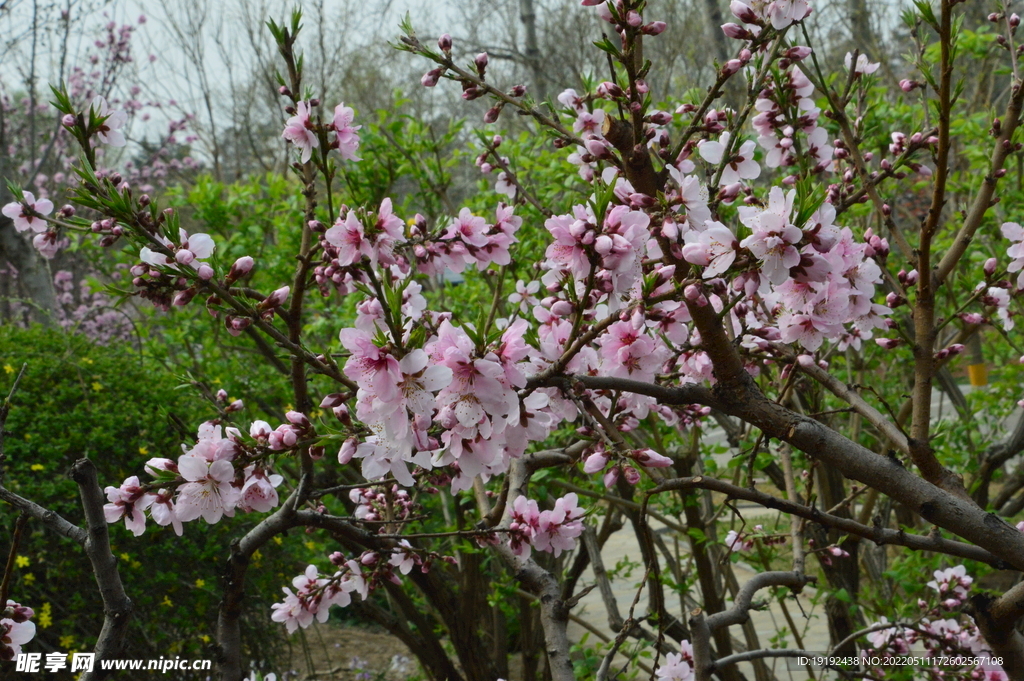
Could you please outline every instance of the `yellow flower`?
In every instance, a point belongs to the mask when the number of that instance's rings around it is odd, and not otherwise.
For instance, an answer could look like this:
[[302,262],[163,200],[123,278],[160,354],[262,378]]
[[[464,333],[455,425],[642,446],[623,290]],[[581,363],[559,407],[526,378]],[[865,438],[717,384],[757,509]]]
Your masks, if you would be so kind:
[[14,367],[9,364],[5,364],[4,367],[3,367],[6,373],[11,374],[15,372],[15,371]]
[[262,557],[262,553],[258,550],[253,553],[252,558],[254,564],[258,567]]
[[93,390],[98,392],[99,391],[103,390],[103,386],[101,383],[97,382],[93,382],[91,386]]
[[131,560],[131,558],[129,554],[125,552],[120,554],[120,558],[126,562]]
[[281,537],[279,536],[275,536],[274,535],[273,540],[277,545],[282,545],[283,541]]
[[134,561],[131,561],[130,565],[133,569],[137,569],[142,567],[142,563],[136,560],[132,560]]
[[203,588],[205,585],[205,581],[202,579],[197,579],[195,582],[195,586],[198,588]]
[[18,555],[16,558],[17,567],[22,568],[28,567],[30,565],[30,561],[27,557]]
[[315,409],[311,412],[310,416],[313,418],[319,418],[323,415],[323,411],[319,409]]
[[140,455],[148,455],[149,451],[147,447],[143,446],[140,446],[138,450]]
[[51,626],[53,622],[52,617],[52,605],[48,602],[43,604],[36,618],[36,621],[39,627],[44,628]]
[[166,594],[161,604],[162,605],[166,607],[170,607],[174,605]]
[[30,433],[26,433],[25,436],[25,440],[31,440],[32,436],[32,434]]
[[308,550],[312,551],[316,549],[316,544],[312,541],[306,541],[304,545]]
[[199,636],[200,640],[204,642],[205,643],[209,643],[211,639],[208,635],[204,634]]
[[30,470],[35,471],[41,471],[45,469],[45,466],[41,464],[33,464],[30,466]]
[[59,637],[60,646],[65,649],[69,649],[74,647],[75,643],[75,636],[71,635]]
[[31,573],[27,573],[23,575],[23,579],[26,583],[30,584],[34,583],[35,579],[35,575]]
[[81,360],[82,363],[88,364],[90,365],[94,363],[93,360],[87,357],[83,357]]

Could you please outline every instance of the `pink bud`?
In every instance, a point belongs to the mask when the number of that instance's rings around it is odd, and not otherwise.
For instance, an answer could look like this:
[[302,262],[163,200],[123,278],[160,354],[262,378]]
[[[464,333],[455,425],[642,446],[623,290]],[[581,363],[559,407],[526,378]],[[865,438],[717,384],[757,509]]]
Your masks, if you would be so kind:
[[620,470],[618,466],[616,466],[609,469],[608,470],[603,477],[603,483],[608,490],[615,485],[620,475]]
[[654,36],[658,35],[665,31],[667,27],[666,22],[660,21],[654,21],[646,25],[641,29],[644,34]]
[[805,46],[794,46],[785,52],[786,57],[794,61],[799,61],[807,57],[812,53],[812,48]]
[[74,127],[76,123],[76,117],[71,114],[65,114],[62,118],[62,124],[67,127]]
[[757,15],[751,7],[738,0],[733,0],[730,4],[730,11],[739,19],[745,23],[750,24],[760,24],[761,22]]
[[489,124],[493,123],[497,121],[500,115],[502,109],[502,105],[496,105],[486,111],[483,118],[485,123]]
[[200,279],[204,281],[208,281],[214,277],[215,273],[212,267],[205,263],[202,263],[199,267],[197,271],[197,275]]
[[290,293],[290,286],[285,286],[276,290],[260,303],[259,307],[264,310],[276,308],[286,301]]
[[993,257],[986,260],[984,264],[983,268],[985,275],[989,277],[994,274],[998,266],[998,260],[994,257]]
[[172,301],[172,305],[177,306],[185,306],[193,299],[197,292],[194,288],[190,287],[176,293]]
[[748,40],[754,37],[752,33],[740,25],[733,23],[727,23],[721,26],[723,32],[728,38],[735,39]]
[[448,53],[452,50],[452,39],[450,35],[446,33],[441,36],[438,40],[438,46],[443,52]]
[[627,14],[626,19],[628,25],[635,28],[641,26],[642,22],[642,18],[640,14],[634,10],[630,10]]
[[593,474],[604,469],[609,460],[609,455],[605,452],[595,452],[586,459],[583,469],[584,473]]
[[237,259],[233,264],[226,278],[227,283],[231,283],[246,275],[252,270],[254,263],[253,257],[248,256],[244,256]]
[[641,477],[638,471],[634,467],[630,466],[625,466],[623,470],[623,474],[627,482],[631,485],[635,485],[640,482]]
[[482,74],[486,68],[488,64],[488,56],[486,52],[482,52],[475,57],[474,62],[478,72]]
[[425,87],[434,87],[438,82],[443,72],[443,68],[438,68],[431,70],[424,74],[421,79],[421,84]]
[[339,451],[338,460],[340,464],[346,464],[350,462],[356,452],[357,446],[357,440],[354,438],[348,438],[343,444]]

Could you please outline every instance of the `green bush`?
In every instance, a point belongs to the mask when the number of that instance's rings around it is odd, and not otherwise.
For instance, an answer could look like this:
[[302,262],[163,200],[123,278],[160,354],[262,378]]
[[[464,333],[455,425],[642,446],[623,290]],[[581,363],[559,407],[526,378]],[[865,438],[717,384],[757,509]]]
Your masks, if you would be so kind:
[[[10,490],[60,514],[71,522],[85,526],[76,484],[65,475],[75,460],[87,455],[96,465],[101,486],[117,485],[128,476],[139,475],[144,481],[143,464],[153,456],[176,458],[185,435],[176,424],[189,424],[189,430],[213,414],[200,412],[189,390],[178,389],[177,382],[128,347],[97,346],[80,336],[40,328],[24,329],[0,325],[0,391],[6,396],[23,363],[28,365],[6,424],[4,482]],[[109,526],[112,547],[127,592],[137,612],[123,657],[156,658],[162,656],[215,659],[214,634],[220,597],[219,578],[231,539],[256,524],[264,516],[243,514],[231,521],[212,526],[199,523],[188,525],[182,538],[174,536],[173,529],[149,523],[145,534],[135,539],[122,523]],[[36,610],[38,651],[91,652],[103,621],[102,605],[87,557],[78,546],[30,520],[19,546],[10,597]],[[269,626],[270,601],[300,562],[287,559],[292,541],[286,538],[273,556],[259,556],[251,573],[244,629],[245,641],[255,659],[269,659],[283,646],[283,629]],[[15,515],[8,506],[1,519],[0,556],[8,556]]]

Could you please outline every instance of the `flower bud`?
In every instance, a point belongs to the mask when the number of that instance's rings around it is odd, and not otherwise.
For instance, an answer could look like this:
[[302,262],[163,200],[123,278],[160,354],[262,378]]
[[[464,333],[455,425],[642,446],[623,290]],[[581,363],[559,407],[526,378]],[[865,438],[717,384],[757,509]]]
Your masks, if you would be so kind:
[[660,34],[666,30],[667,26],[666,22],[660,21],[655,21],[649,23],[641,28],[642,33],[652,36],[655,36]]
[[738,0],[733,0],[730,4],[730,11],[741,21],[747,24],[761,24],[762,22],[751,7]]
[[421,79],[421,84],[425,87],[434,87],[438,82],[443,72],[443,68],[436,68],[425,73]]
[[197,270],[197,275],[201,280],[205,281],[209,281],[214,277],[215,273],[212,267],[206,263],[202,263]]
[[724,34],[729,38],[734,39],[749,40],[755,37],[748,29],[734,23],[726,23],[720,27]]
[[478,72],[482,77],[488,64],[488,56],[486,52],[482,52],[475,57],[474,61],[476,68]]
[[244,256],[237,259],[233,264],[226,278],[227,283],[231,283],[248,274],[252,269],[254,265],[254,259],[250,256]]
[[998,260],[994,257],[993,257],[986,260],[983,266],[984,274],[985,272],[986,277],[991,277],[995,272],[998,266]]
[[812,48],[805,46],[795,46],[790,48],[784,53],[785,57],[794,61],[799,61],[807,57],[812,53]]
[[446,33],[441,36],[438,40],[438,46],[442,51],[446,53],[450,53],[452,46],[452,39],[450,35]]
[[65,114],[62,118],[62,124],[66,127],[74,127],[76,124],[76,117],[71,114]]

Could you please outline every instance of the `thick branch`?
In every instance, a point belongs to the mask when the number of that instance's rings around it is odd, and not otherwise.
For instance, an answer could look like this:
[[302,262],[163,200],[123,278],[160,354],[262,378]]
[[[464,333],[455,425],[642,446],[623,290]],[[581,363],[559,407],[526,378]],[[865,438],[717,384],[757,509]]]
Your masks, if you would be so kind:
[[[115,558],[110,549],[108,526],[103,509],[106,499],[98,483],[96,469],[90,459],[84,458],[75,462],[68,475],[78,484],[88,530],[84,542],[84,548],[92,566],[104,607],[104,621],[94,649],[97,661],[120,658],[134,607],[124,590]],[[97,663],[95,671],[83,673],[79,681],[94,681],[108,677],[110,672]]]

